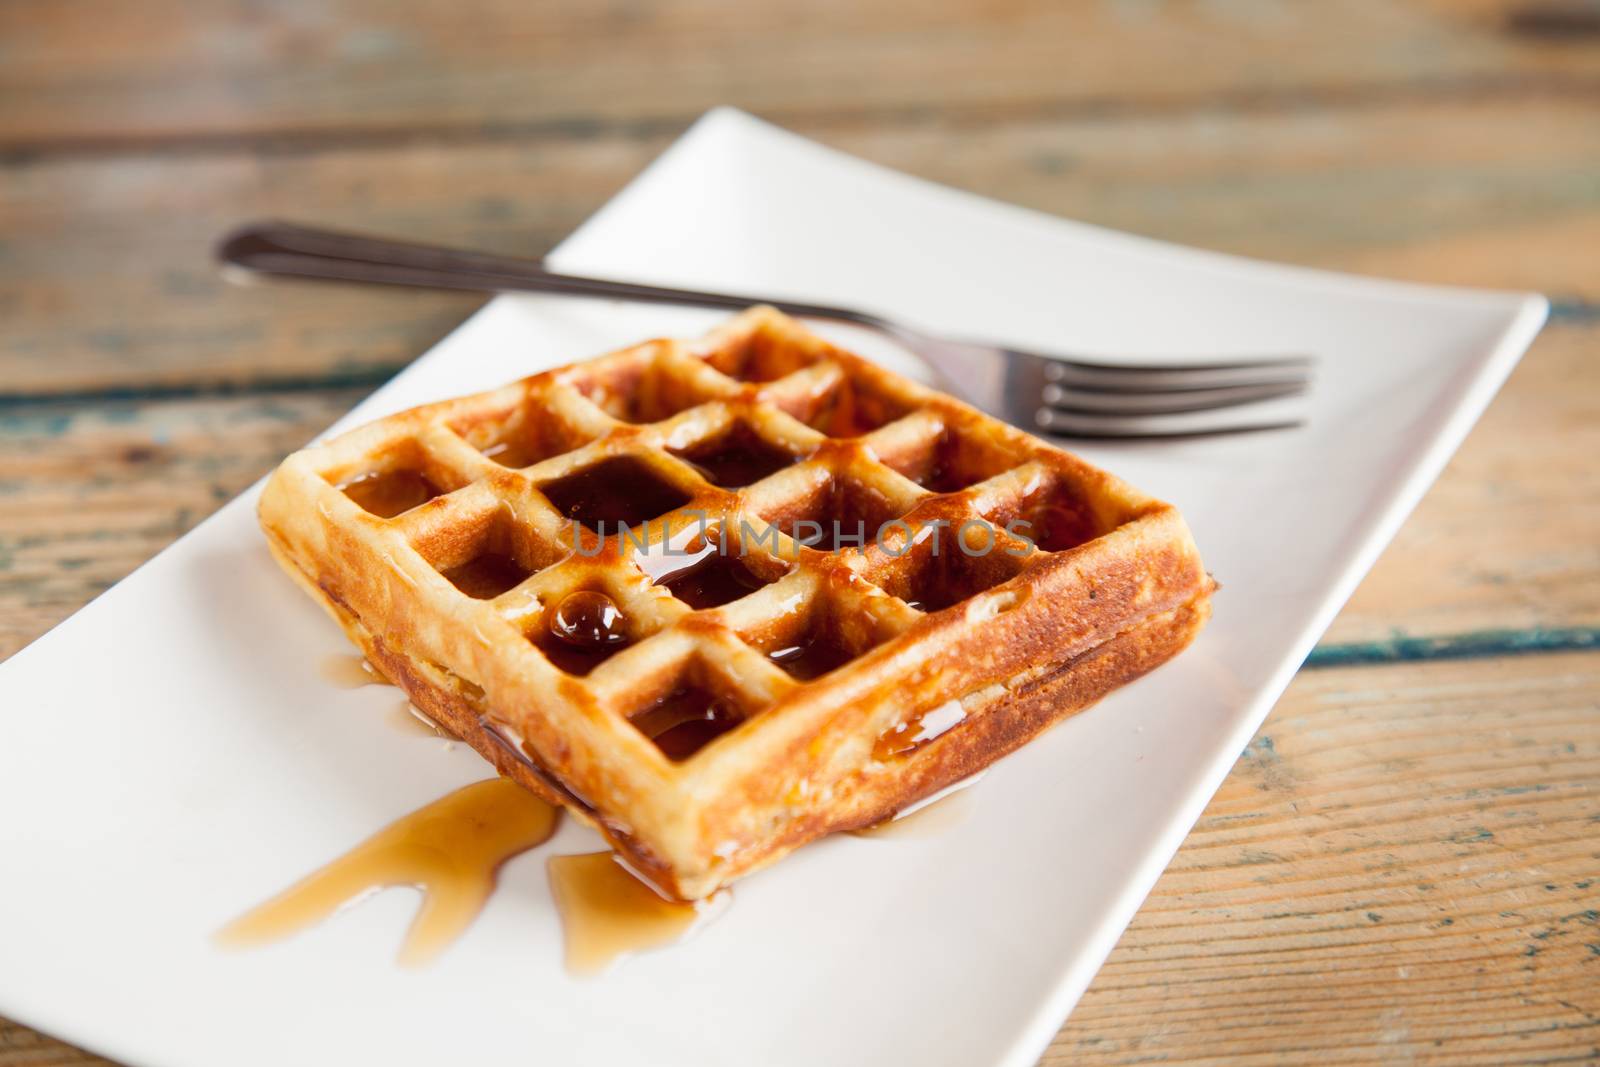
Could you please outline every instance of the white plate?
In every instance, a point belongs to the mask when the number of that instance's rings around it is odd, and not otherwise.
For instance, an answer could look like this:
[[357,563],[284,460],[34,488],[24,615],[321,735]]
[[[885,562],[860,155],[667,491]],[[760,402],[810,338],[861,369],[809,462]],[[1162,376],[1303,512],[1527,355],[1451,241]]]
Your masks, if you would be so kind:
[[[388,892],[287,943],[252,953],[221,953],[207,939],[226,920],[400,815],[486,773],[471,750],[390,730],[393,689],[334,690],[316,668],[344,639],[268,559],[248,493],[0,669],[0,1012],[121,1060],[151,1064],[534,1061],[563,1064],[1029,1064],[1046,1044],[1308,650],[1481,411],[1541,324],[1546,302],[1535,296],[1420,288],[1246,262],[1059,221],[898,176],[724,110],[712,113],[560,248],[566,269],[875,307],[938,330],[1047,349],[1160,354],[1308,350],[1322,359],[1310,426],[1271,435],[1081,449],[1091,458],[1182,508],[1221,587],[1213,623],[1185,656],[1000,763],[973,791],[973,817],[938,837],[824,840],[737,887],[733,907],[689,944],[633,959],[599,980],[565,975],[544,867],[548,855],[597,848],[593,834],[569,824],[551,845],[511,862],[482,920],[433,969],[406,973],[391,964],[416,897]],[[719,315],[545,298],[495,301],[340,424],[493,384],[650,335],[698,333]],[[904,370],[905,359],[872,337],[836,332]]]

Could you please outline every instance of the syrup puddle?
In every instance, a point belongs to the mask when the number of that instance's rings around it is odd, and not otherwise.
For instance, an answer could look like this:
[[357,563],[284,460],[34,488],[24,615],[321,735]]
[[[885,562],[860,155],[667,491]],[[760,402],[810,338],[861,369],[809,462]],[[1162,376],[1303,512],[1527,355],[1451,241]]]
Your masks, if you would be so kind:
[[924,838],[936,836],[967,822],[975,809],[975,799],[968,789],[982,778],[984,771],[950,786],[887,820],[849,832],[852,836],[870,838]]
[[389,681],[371,667],[364,656],[344,653],[326,655],[320,663],[319,670],[323,679],[342,689],[355,689],[370,685],[391,685]]
[[[324,680],[342,689],[356,689],[368,686],[393,686],[362,655],[338,653],[325,656],[319,666],[319,672]],[[387,717],[388,724],[399,732],[417,736],[425,736],[449,741],[454,739],[449,732],[405,698],[392,708]]]
[[627,955],[682,942],[704,921],[720,913],[732,894],[726,889],[699,903],[666,900],[634,875],[610,851],[597,853],[557,856],[548,861],[549,878],[563,927],[566,970],[576,976],[594,976]]
[[347,853],[224,927],[217,935],[218,942],[229,947],[257,946],[285,939],[329,917],[340,908],[374,892],[396,886],[415,886],[423,891],[423,900],[397,958],[402,966],[415,967],[432,961],[471,925],[492,892],[497,871],[506,861],[545,842],[555,832],[561,812],[510,780],[497,778],[466,786],[398,820]]
[[453,736],[423,712],[412,704],[409,699],[402,699],[390,712],[388,718],[390,725],[402,733],[452,740]]

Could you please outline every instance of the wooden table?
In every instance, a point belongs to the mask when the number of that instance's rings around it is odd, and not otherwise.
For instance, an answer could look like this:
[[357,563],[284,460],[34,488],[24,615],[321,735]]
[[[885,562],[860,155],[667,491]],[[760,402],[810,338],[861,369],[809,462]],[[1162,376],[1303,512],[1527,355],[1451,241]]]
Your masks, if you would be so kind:
[[[208,244],[231,222],[268,214],[532,254],[552,245],[710,105],[733,102],[847,151],[934,179],[1074,218],[1240,253],[1426,281],[1537,289],[1554,298],[1552,322],[1456,459],[1346,609],[1233,773],[1044,1059],[1049,1064],[1160,1060],[1542,1062],[1600,1057],[1600,8],[1590,1],[1510,4],[1504,0],[1178,0],[741,3],[737,0],[569,5],[301,0],[282,4],[12,0],[0,8],[0,651],[7,656],[115,581],[244,487],[470,312],[474,299],[308,286],[228,289],[207,260]],[[91,1063],[94,1058],[0,1019],[0,1067]]]

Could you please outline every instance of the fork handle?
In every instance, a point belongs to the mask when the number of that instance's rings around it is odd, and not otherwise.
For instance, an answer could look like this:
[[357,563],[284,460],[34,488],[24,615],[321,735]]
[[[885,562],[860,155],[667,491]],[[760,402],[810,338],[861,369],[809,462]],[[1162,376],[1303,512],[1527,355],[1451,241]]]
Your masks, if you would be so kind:
[[874,315],[857,310],[772,298],[654,286],[558,273],[547,269],[540,260],[365,236],[271,221],[248,224],[227,235],[217,247],[216,256],[221,262],[259,274],[403,286],[491,292],[543,292],[586,297],[730,309],[766,304],[792,315],[844,321],[899,335],[903,329]]

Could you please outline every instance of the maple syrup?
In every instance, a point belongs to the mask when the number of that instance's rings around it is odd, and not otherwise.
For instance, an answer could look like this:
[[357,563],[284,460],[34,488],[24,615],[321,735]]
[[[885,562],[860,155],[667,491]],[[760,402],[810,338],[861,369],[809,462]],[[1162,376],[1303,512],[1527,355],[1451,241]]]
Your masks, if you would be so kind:
[[700,686],[691,683],[682,685],[631,716],[629,721],[654,742],[669,759],[681,761],[691,756],[712,740],[739,725],[744,720],[737,708]]
[[742,382],[761,383],[782,378],[814,362],[816,357],[797,346],[772,337],[764,333],[756,333],[743,343],[712,353],[707,361],[723,373]]
[[630,455],[603,460],[566,477],[540,486],[541,491],[562,514],[595,532],[610,535],[666,514],[689,502],[688,496],[656,475],[644,462]]
[[907,605],[922,612],[931,613],[940,611],[967,599],[967,595],[956,582],[928,582],[906,599]]
[[966,717],[965,709],[958,698],[924,711],[917,712],[886,730],[875,741],[872,757],[880,762],[907,755],[960,724]]
[[757,574],[736,554],[713,551],[658,580],[658,584],[668,589],[675,597],[697,611],[721,606],[743,597],[769,584],[769,580]]
[[371,514],[386,519],[395,517],[443,494],[443,490],[418,471],[406,469],[372,472],[340,483],[336,486],[352,500]]
[[354,689],[372,685],[392,685],[390,681],[369,664],[364,656],[344,653],[336,653],[323,657],[318,671],[325,680],[342,689]]
[[442,571],[443,576],[462,592],[475,599],[491,600],[521,583],[531,572],[509,555],[491,552],[486,552],[475,557],[464,564]]
[[565,673],[580,677],[586,676],[623,646],[576,646],[551,636],[547,630],[541,627],[533,636],[534,643],[551,663]]
[[694,387],[681,383],[648,362],[626,362],[607,366],[591,366],[566,379],[568,383],[613,418],[633,424],[645,424],[664,420],[700,402],[702,397]]
[[624,614],[618,605],[606,594],[597,590],[579,590],[565,596],[553,609],[548,611],[532,638],[541,651],[562,671],[579,676],[587,675],[600,663],[631,642]]
[[741,422],[719,436],[674,453],[694,465],[711,483],[724,488],[739,488],[747,486],[797,462],[799,457],[770,443]]
[[805,422],[829,437],[842,438],[862,436],[905,415],[910,409],[892,398],[873,391],[858,382],[846,382],[824,400],[820,410]]
[[982,777],[981,773],[954,784],[901,812],[876,824],[851,831],[852,836],[871,838],[922,838],[935,836],[969,821],[976,803],[968,788]]
[[408,699],[403,699],[391,711],[389,717],[390,725],[400,732],[415,735],[420,735],[449,740],[454,736],[441,725],[419,709]]
[[843,644],[824,633],[813,632],[799,642],[767,653],[770,659],[798,681],[807,681],[820,677],[849,662],[854,656]]
[[885,534],[884,527],[899,516],[889,499],[876,489],[845,479],[836,479],[830,488],[808,508],[798,513],[780,517],[776,524],[780,531],[804,545],[826,553],[872,545]]
[[913,481],[933,493],[946,494],[958,492],[1000,471],[1003,467],[991,464],[987,466],[974,462],[974,457],[967,456],[962,441],[947,429],[938,437],[923,469],[909,473]]
[[974,483],[956,470],[950,456],[941,447],[924,477],[914,479],[919,485],[933,493],[942,494],[956,493]]
[[538,449],[529,446],[532,443],[520,437],[510,437],[492,443],[481,450],[481,454],[501,465],[510,468],[517,469],[533,465],[542,459]]
[[483,456],[504,467],[522,469],[578,448],[592,438],[542,407],[538,402],[530,401],[497,417],[467,419],[450,424],[452,430],[479,450]]
[[604,593],[593,590],[581,590],[571,593],[562,599],[550,616],[549,627],[553,635],[571,644],[583,646],[604,646],[625,643],[629,638],[623,627],[623,613],[613,600]]
[[525,425],[519,429],[496,440],[481,449],[483,455],[504,467],[516,469],[525,468],[578,447],[583,439],[562,427],[554,431],[545,430],[537,434]]
[[398,820],[341,857],[225,926],[216,937],[221,944],[236,947],[262,945],[287,938],[329,917],[341,907],[371,892],[397,886],[416,886],[425,898],[406,936],[398,960],[404,966],[420,966],[437,957],[469,927],[493,890],[497,871],[506,861],[547,841],[558,826],[560,811],[509,780],[497,777],[462,788]]
[[902,596],[908,605],[924,612],[936,612],[960,603],[1009,578],[1012,573],[1005,571],[1003,560],[1010,558],[998,555],[1002,550],[990,542],[991,554],[977,557],[967,555],[967,551],[976,551],[984,542],[975,536],[968,540],[968,550],[963,550],[955,541],[960,531],[945,531],[948,539],[929,555],[911,577],[910,588]]
[[1098,536],[1094,521],[1083,509],[1059,500],[1039,510],[1035,522],[1038,532],[1034,540],[1039,549],[1052,552],[1063,551],[1085,543]]
[[596,975],[625,955],[670,945],[684,940],[703,919],[729,898],[729,890],[721,891],[706,902],[696,903],[667,900],[632,874],[609,852],[555,856],[547,862],[551,888],[563,925],[566,970],[576,975]]
[[1058,490],[1053,492],[1047,487],[1038,487],[1023,498],[1019,509],[1017,533],[1031,541],[1041,550],[1052,552],[1068,550],[1096,538],[1100,533],[1099,525],[1086,502],[1075,500]]
[[1017,466],[1021,460],[1004,447],[980,438],[969,438],[952,427],[945,427],[934,437],[912,446],[903,452],[882,457],[892,467],[925,489],[936,494],[949,494],[959,492]]
[[656,584],[663,584],[719,551],[716,531],[691,528],[683,530],[663,532],[668,535],[632,555],[633,562]]
[[926,613],[934,613],[959,603],[969,597],[956,583],[946,582],[944,583],[931,583],[906,599],[908,606]]

